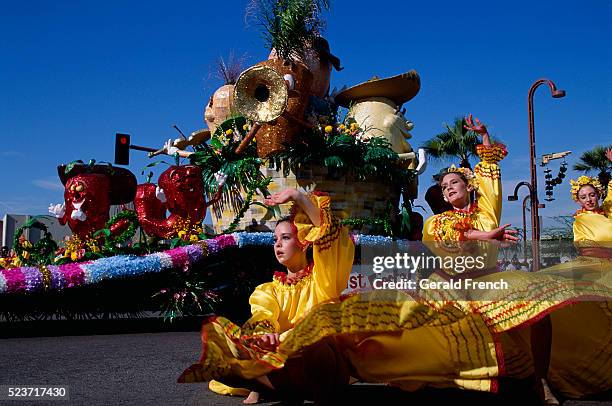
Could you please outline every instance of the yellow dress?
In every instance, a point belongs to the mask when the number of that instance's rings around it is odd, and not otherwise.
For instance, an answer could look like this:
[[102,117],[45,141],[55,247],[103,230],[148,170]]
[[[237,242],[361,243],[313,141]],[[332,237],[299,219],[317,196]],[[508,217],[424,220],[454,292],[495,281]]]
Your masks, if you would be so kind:
[[[347,285],[354,258],[354,245],[346,228],[340,226],[337,220],[331,216],[329,196],[314,194],[310,198],[316,206],[320,208],[322,222],[319,227],[315,227],[303,211],[297,210],[293,216],[293,223],[296,227],[299,241],[304,244],[313,244],[313,262],[311,266],[300,272],[301,279],[296,283],[288,284],[283,281],[282,275],[275,275],[273,281],[258,286],[252,294],[249,300],[252,316],[241,328],[223,317],[215,317],[203,326],[201,334],[203,345],[202,357],[199,362],[186,370],[179,379],[180,382],[193,382],[220,378],[233,375],[249,379],[263,375],[273,369],[281,368],[287,357],[271,351],[264,350],[256,345],[254,338],[265,333],[281,333],[281,342],[292,330],[296,323],[318,304],[338,298]],[[211,389],[229,394],[234,394],[224,386],[215,383]]]
[[[466,210],[454,209],[432,216],[425,221],[423,231],[423,244],[434,254],[442,257],[455,256],[473,256],[478,255],[484,258],[484,271],[495,269],[498,253],[498,247],[490,243],[479,241],[466,241],[464,233],[469,230],[490,231],[499,227],[502,207],[502,186],[500,169],[498,164],[507,154],[505,146],[501,144],[494,144],[490,146],[479,145],[476,151],[481,160],[474,168],[474,175],[478,184],[475,201]],[[459,273],[452,269],[444,269],[444,273],[437,276],[455,275]]]
[[[385,382],[406,390],[414,390],[425,386],[448,387],[495,392],[498,388],[498,378],[504,376],[527,378],[533,371],[528,326],[548,314],[552,317],[554,329],[549,380],[560,392],[569,397],[579,397],[608,390],[612,387],[612,309],[608,301],[612,298],[610,287],[589,283],[576,284],[572,281],[552,275],[505,272],[478,277],[478,281],[497,280],[503,275],[512,288],[505,297],[483,294],[479,300],[445,300],[436,295],[407,293],[400,291],[376,291],[358,294],[319,305],[297,324],[276,351],[284,359],[325,337],[336,336],[358,378],[367,382]],[[435,254],[457,254],[457,243],[464,240],[462,233],[471,228],[486,231],[498,227],[501,213],[501,181],[498,162],[506,154],[504,146],[478,147],[481,162],[474,169],[479,181],[478,203],[465,212],[446,212],[429,219],[424,226],[424,238],[441,244],[431,246]],[[574,303],[585,298],[603,300]],[[496,262],[496,255],[492,255],[491,264]]]
[[574,239],[575,243],[583,246],[596,245],[601,245],[601,243],[606,243],[610,244],[612,241],[612,180],[608,183],[607,190],[607,195],[600,210],[596,211],[580,210],[575,214],[575,218],[573,226]]
[[[575,215],[573,227],[575,245],[580,250],[586,248],[603,248],[597,256],[581,255],[574,260],[544,269],[536,274],[514,272],[501,274],[523,279],[524,285],[541,283],[525,290],[524,296],[537,299],[539,294],[542,300],[524,303],[533,303],[531,314],[518,316],[518,320],[498,325],[490,324],[496,331],[509,331],[517,321],[526,324],[538,319],[541,314],[551,314],[553,333],[549,381],[569,398],[578,396],[612,389],[612,351],[609,346],[612,341],[612,258],[610,254],[612,246],[612,181],[608,185],[608,193],[601,209],[596,211],[579,210]],[[530,363],[526,356],[529,346],[528,330],[524,329],[500,336],[504,344],[507,374],[514,376],[525,376]],[[485,317],[495,318],[494,314],[482,309]],[[513,305],[517,308],[525,304],[515,301]],[[556,296],[550,294],[556,289]],[[516,311],[517,316],[522,312]]]
[[[612,287],[612,180],[608,184],[607,195],[600,209],[596,210],[579,210],[575,213],[573,226],[574,244],[581,254],[574,260],[548,268],[544,271],[550,274],[560,275],[578,280],[590,280]],[[588,252],[588,249],[594,249],[600,253]]]
[[[425,386],[458,388],[495,392],[498,388],[498,378],[504,376],[526,378],[533,372],[529,344],[529,330],[521,328],[551,313],[554,328],[549,381],[566,396],[576,397],[608,390],[612,387],[612,309],[608,301],[572,303],[579,297],[612,299],[612,290],[589,282],[577,285],[555,276],[504,272],[511,280],[513,289],[505,299],[484,297],[477,301],[443,300],[409,292],[386,290],[367,292],[335,298],[332,291],[311,300],[316,289],[304,282],[300,289],[283,287],[279,291],[278,282],[263,285],[261,296],[267,300],[257,300],[254,316],[245,330],[219,317],[202,330],[203,354],[200,362],[187,369],[179,380],[189,382],[233,376],[251,379],[281,368],[290,357],[298,356],[303,349],[328,337],[335,337],[352,368],[352,374],[364,382],[387,383],[405,390],[414,390]],[[488,148],[478,147],[483,161],[474,169],[481,182],[478,207],[468,216],[455,217],[461,222],[468,218],[468,225],[486,230],[498,227],[501,208],[501,184],[497,162],[505,154],[499,145]],[[335,282],[336,296],[341,291],[352,260],[353,248],[343,230],[334,241],[337,248],[334,266],[346,260],[344,274],[322,280],[326,287]],[[282,331],[287,328],[276,351],[265,351],[251,345],[248,338],[255,331]],[[453,231],[452,221],[439,217],[426,223],[424,236],[447,236],[446,240],[461,241],[461,233]],[[314,305],[307,310],[290,312],[269,302],[294,303],[296,296]],[[483,277],[499,278],[497,274]]]
[[504,145],[494,144],[488,147],[480,144],[477,148],[477,153],[481,160],[474,168],[474,174],[478,182],[477,203],[471,205],[468,210],[451,210],[432,216],[424,222],[423,241],[465,241],[464,232],[473,229],[484,231],[490,231],[498,227],[501,215],[502,205],[502,187],[500,170],[498,162],[508,154]]

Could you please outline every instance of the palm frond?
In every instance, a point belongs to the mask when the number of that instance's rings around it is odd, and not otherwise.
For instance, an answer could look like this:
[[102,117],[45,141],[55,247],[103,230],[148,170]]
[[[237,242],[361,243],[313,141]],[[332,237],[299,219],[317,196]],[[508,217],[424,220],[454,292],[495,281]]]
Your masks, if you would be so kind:
[[576,171],[585,172],[587,173],[593,170],[594,169],[590,166],[585,164],[579,163],[577,163],[573,165],[573,169]]
[[261,27],[266,46],[275,49],[279,56],[287,60],[293,55],[303,55],[305,49],[322,30],[324,23],[321,17],[322,10],[329,10],[329,0],[252,0],[247,8],[247,19],[254,18]]
[[605,172],[609,170],[611,166],[610,162],[605,155],[606,150],[612,148],[612,144],[607,146],[597,146],[590,150],[583,153],[579,158],[579,163],[575,164],[573,167],[574,170],[585,172],[587,173],[592,172]]
[[446,131],[436,135],[431,139],[426,141],[422,146],[427,152],[429,157],[439,160],[449,160],[457,158],[462,166],[470,166],[469,160],[476,155],[476,147],[480,142],[480,138],[476,133],[466,130],[464,126],[466,123],[464,117],[456,117],[451,125],[445,124]]

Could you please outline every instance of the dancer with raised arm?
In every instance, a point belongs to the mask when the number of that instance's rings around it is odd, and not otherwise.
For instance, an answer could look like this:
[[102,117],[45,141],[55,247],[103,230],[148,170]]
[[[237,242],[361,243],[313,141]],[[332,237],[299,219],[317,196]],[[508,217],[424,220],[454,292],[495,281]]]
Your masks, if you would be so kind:
[[[348,374],[340,361],[335,359],[334,341],[325,340],[305,351],[301,357],[285,360],[276,351],[284,336],[289,333],[296,323],[318,304],[338,298],[347,285],[354,258],[354,245],[347,232],[331,214],[329,196],[317,193],[307,196],[295,189],[286,189],[267,198],[264,202],[271,206],[290,202],[294,203],[291,216],[278,222],[274,232],[274,251],[277,261],[288,269],[286,273],[276,273],[272,282],[265,283],[257,287],[249,299],[252,316],[241,328],[221,316],[212,319],[202,327],[202,356],[199,362],[186,370],[179,378],[179,382],[196,382],[213,378],[223,383],[213,382],[210,388],[218,392],[231,394],[234,386],[271,392],[282,398],[305,397],[317,399],[328,397],[335,387],[348,383]],[[308,247],[312,247],[312,260],[307,255]]]
[[[442,172],[439,177],[439,181],[445,201],[452,205],[452,209],[433,216],[426,220],[424,226],[423,241],[432,241],[500,240],[505,241],[517,241],[516,230],[507,229],[511,224],[499,225],[501,216],[502,202],[502,190],[500,169],[497,163],[507,155],[506,147],[501,144],[491,144],[490,137],[486,128],[478,119],[473,120],[471,113],[466,119],[467,129],[481,135],[483,142],[477,148],[477,152],[481,160],[475,167],[473,172],[468,168],[451,166]],[[476,201],[470,200],[473,192],[476,196]]]

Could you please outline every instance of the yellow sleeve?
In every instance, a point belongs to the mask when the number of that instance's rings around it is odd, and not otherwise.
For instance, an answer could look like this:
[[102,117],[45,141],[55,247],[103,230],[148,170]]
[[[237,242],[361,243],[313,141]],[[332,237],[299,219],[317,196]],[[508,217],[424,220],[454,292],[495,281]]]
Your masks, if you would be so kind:
[[435,230],[434,226],[435,222],[435,217],[438,215],[436,215],[429,217],[425,222],[423,228],[423,235],[422,240],[425,241],[431,241],[435,240]]
[[607,193],[606,197],[603,202],[602,207],[604,211],[605,216],[610,219],[612,219],[612,179],[608,182],[607,189]]
[[498,227],[501,219],[502,201],[502,188],[500,168],[498,164],[507,154],[506,146],[497,143],[488,147],[481,144],[477,146],[477,153],[481,160],[474,168],[474,172],[479,184],[477,195],[478,207],[478,218],[481,224],[482,231],[489,231]]
[[280,308],[277,300],[269,290],[269,284],[264,284],[257,287],[250,297],[249,300],[252,315],[242,327],[242,335],[258,335],[262,334],[280,332],[279,320]]
[[593,226],[589,220],[583,216],[577,216],[574,221],[573,228],[574,242],[578,243],[583,242],[590,242],[594,241],[594,236],[592,232]]
[[604,217],[598,214],[588,212],[576,215],[573,225],[574,241],[576,243],[580,243],[580,246],[602,246],[612,247],[610,244],[612,241],[612,219]]
[[354,244],[349,235],[348,229],[341,226],[338,220],[331,215],[331,202],[329,196],[318,193],[310,195],[311,200],[321,211],[321,224],[318,228],[312,224],[308,216],[298,208],[293,219],[297,230],[298,238],[302,244],[312,244],[314,265],[313,270],[313,277],[316,288],[323,297],[332,298],[338,297],[347,286],[354,259]]

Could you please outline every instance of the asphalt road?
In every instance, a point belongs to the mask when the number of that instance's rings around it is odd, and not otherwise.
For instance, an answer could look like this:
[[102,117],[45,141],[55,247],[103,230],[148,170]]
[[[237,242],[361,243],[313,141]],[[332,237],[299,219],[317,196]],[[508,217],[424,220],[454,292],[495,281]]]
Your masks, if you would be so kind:
[[[205,384],[177,384],[176,379],[185,367],[191,365],[199,356],[199,334],[195,332],[163,332],[155,333],[15,338],[0,339],[0,385],[69,385],[70,400],[45,402],[7,401],[0,400],[0,404],[103,405],[241,405],[242,399],[220,396],[208,391]],[[400,392],[384,386],[355,385],[346,392],[346,403],[351,405],[398,404],[416,405],[445,403],[449,404],[492,405],[504,404],[525,406],[533,402],[533,398],[521,383],[502,385],[502,395],[495,395],[453,390],[430,390],[409,394]],[[565,405],[612,405],[612,402],[565,402]],[[279,404],[273,402],[263,404]]]

